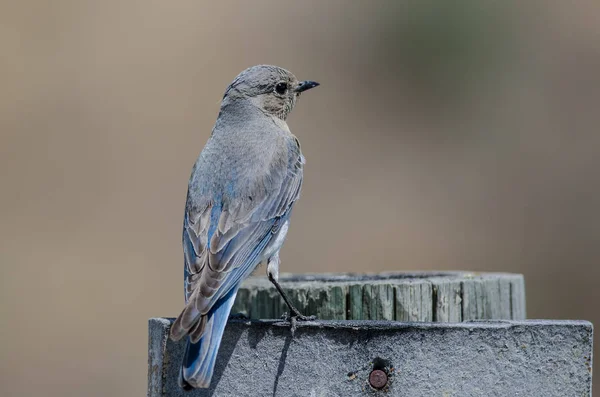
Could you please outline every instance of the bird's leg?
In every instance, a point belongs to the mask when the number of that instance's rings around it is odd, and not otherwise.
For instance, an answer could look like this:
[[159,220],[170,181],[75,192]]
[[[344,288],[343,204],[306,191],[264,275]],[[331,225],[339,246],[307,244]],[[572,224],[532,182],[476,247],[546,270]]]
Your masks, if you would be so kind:
[[274,285],[277,290],[285,302],[289,309],[290,313],[288,319],[292,322],[293,326],[295,320],[307,321],[311,321],[317,318],[314,316],[306,316],[302,314],[293,306],[288,297],[283,290],[281,286],[278,281],[279,269],[279,257],[278,252],[269,259],[267,267],[267,274],[269,279]]
[[302,314],[293,306],[288,297],[282,289],[278,281],[269,274],[269,279],[274,285],[277,290],[285,302],[289,309],[291,314],[290,317],[298,320],[307,321],[311,321],[317,318],[314,316],[306,316]]

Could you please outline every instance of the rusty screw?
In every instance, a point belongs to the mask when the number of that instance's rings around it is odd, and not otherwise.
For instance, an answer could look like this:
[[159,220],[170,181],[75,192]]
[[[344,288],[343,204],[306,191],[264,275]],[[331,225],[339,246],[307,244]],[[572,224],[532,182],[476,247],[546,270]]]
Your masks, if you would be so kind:
[[369,382],[372,387],[376,389],[381,389],[387,384],[388,380],[387,374],[382,370],[378,369],[375,369],[370,373],[369,378]]

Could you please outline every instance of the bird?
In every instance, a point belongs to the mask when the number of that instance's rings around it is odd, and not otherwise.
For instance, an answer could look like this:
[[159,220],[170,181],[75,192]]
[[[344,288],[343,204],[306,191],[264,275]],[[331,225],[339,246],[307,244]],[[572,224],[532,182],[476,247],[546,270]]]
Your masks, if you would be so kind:
[[305,161],[298,138],[291,133],[286,120],[301,93],[318,86],[317,81],[300,81],[289,71],[273,65],[257,65],[242,71],[225,90],[217,119],[210,136],[193,167],[188,186],[183,225],[183,235],[185,307],[170,328],[170,338],[175,341],[188,337],[178,382],[183,389],[206,388],[210,386],[219,347],[230,312],[240,285],[261,263],[266,263],[267,276],[282,296],[290,311],[290,318],[296,320],[309,320],[313,318],[301,314],[291,303],[278,282],[280,260],[279,253],[287,234],[292,210],[300,196]]

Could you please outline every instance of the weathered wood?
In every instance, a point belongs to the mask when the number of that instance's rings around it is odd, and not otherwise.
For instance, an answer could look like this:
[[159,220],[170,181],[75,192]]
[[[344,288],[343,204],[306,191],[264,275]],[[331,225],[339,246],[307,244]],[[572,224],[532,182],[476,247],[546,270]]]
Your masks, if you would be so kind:
[[525,290],[525,286],[524,277],[521,275],[511,275],[510,289],[511,301],[511,309],[512,319],[517,320],[522,320],[526,319],[526,309]]
[[[344,285],[334,285],[306,283],[302,283],[295,287],[291,288],[285,288],[284,290],[296,307],[301,308],[305,311],[320,318],[337,319],[346,319],[346,303],[348,286]],[[277,318],[289,310],[283,300],[279,297]]]
[[437,277],[431,279],[433,291],[432,297],[433,301],[433,322],[462,322],[462,305],[463,301],[462,296],[462,284],[461,280],[453,278],[447,279],[445,278]]
[[245,287],[247,288],[241,288],[238,292],[231,312],[239,314],[249,318],[252,316],[250,312],[251,306],[249,303],[251,299],[251,294],[256,293],[256,289]]
[[395,320],[400,321],[416,321],[433,322],[433,311],[432,298],[433,290],[431,282],[424,280],[415,280],[395,285],[396,301]]
[[[473,320],[505,319],[525,320],[525,294],[523,276],[516,274],[453,272],[439,273],[404,273],[396,272],[377,274],[316,274],[296,275],[282,274],[279,281],[295,306],[305,315],[315,315],[320,319],[423,321],[428,322],[457,322]],[[245,281],[239,291],[231,313],[240,313],[253,319],[279,318],[287,312],[287,307],[275,289],[265,276],[256,276]]]
[[463,281],[463,320],[496,319],[503,319],[512,318],[511,308],[512,300],[510,295],[511,283],[512,279],[508,276],[499,277],[495,276],[483,277],[479,276],[475,276]]

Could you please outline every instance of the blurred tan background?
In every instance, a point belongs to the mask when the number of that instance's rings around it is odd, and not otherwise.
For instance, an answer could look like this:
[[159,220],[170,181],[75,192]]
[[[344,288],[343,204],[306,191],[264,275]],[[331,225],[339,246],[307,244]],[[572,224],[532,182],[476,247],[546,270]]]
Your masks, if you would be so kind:
[[288,121],[293,132],[300,138],[307,161],[304,188],[282,256],[283,271],[303,272],[456,269],[525,273],[527,283],[528,313],[531,318],[588,319],[600,324],[600,127],[600,2],[498,2],[460,1],[378,2],[338,1],[270,2],[133,1],[4,1],[0,6],[0,316],[0,396],[126,396],[145,395],[148,317],[177,315],[183,304],[180,233],[185,195],[192,164],[210,134],[225,87],[243,68],[269,62],[289,69],[302,79],[315,79],[323,85],[303,96]]

